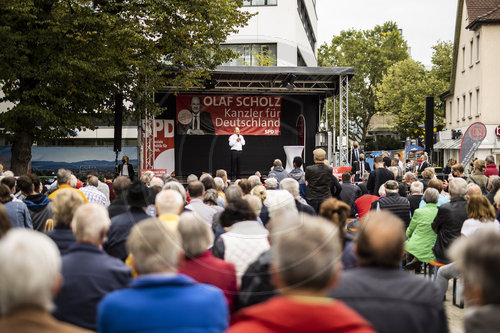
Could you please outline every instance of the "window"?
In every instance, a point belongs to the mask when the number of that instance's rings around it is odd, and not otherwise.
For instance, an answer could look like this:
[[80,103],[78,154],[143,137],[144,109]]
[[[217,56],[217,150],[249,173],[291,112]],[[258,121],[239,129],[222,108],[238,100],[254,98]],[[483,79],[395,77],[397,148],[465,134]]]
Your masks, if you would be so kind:
[[299,48],[297,48],[297,66],[299,67],[303,66],[301,67],[307,67],[307,65],[301,54],[299,50]]
[[451,124],[452,122],[452,100],[450,100],[449,103],[449,122],[447,123]]
[[466,118],[466,95],[464,94],[462,95],[463,101],[462,105],[463,104],[462,108],[463,110],[463,115],[462,120],[465,120]]
[[465,54],[465,46],[463,46],[462,49],[462,72],[466,71],[465,70],[466,55]]
[[469,67],[472,67],[473,65],[473,39],[471,39],[470,42],[470,58]]
[[277,5],[277,0],[244,0],[243,2],[243,6],[273,6]]
[[481,112],[480,111],[480,91],[479,87],[476,87],[476,117],[480,116]]
[[311,46],[314,54],[315,52],[315,46],[316,40],[310,19],[305,5],[304,0],[297,0],[297,6],[299,15],[303,24],[304,29]]
[[472,110],[473,106],[472,97],[472,90],[470,90],[469,93],[469,113],[468,118],[471,119],[472,119]]
[[479,31],[476,35],[476,63],[479,62],[480,58],[480,36]]
[[456,98],[457,102],[457,120],[455,121],[459,122],[460,120],[460,98],[458,97]]
[[224,48],[228,48],[235,52],[239,54],[239,57],[234,58],[229,62],[223,65],[236,66],[276,66],[277,62],[277,44],[254,44],[226,44],[221,46]]

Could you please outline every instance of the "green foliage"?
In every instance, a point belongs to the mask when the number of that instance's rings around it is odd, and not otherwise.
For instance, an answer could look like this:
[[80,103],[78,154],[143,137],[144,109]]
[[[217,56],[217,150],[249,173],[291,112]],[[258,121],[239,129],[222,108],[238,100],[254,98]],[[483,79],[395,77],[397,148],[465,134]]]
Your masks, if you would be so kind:
[[375,90],[377,98],[376,107],[378,111],[390,113],[394,115],[394,124],[396,132],[405,137],[418,137],[424,134],[422,129],[418,127],[424,125],[425,117],[425,101],[426,97],[434,97],[435,107],[434,109],[435,113],[434,119],[435,127],[439,128],[444,126],[444,112],[442,103],[438,96],[448,88],[451,71],[451,43],[441,42],[433,47],[434,51],[432,59],[433,63],[432,70],[427,71],[423,65],[411,59],[407,59],[391,66],[381,82],[377,86]]
[[[334,36],[330,44],[323,44],[318,50],[318,62],[320,66],[334,66],[338,67],[349,66],[354,67],[355,75],[349,83],[349,114],[351,138],[364,143],[368,130],[368,126],[373,115],[377,113],[375,106],[376,100],[374,88],[382,79],[388,68],[395,63],[408,58],[407,46],[405,41],[400,37],[397,25],[393,22],[387,22],[381,26],[377,25],[373,29],[361,31],[352,29],[341,32],[338,36]],[[333,112],[330,107],[329,112]]]
[[[94,128],[96,121],[111,122],[116,95],[122,96],[126,103],[125,117],[136,117],[140,114],[161,112],[153,100],[153,91],[168,86],[176,86],[181,89],[200,84],[217,65],[227,61],[234,56],[232,51],[222,49],[220,45],[230,33],[245,25],[251,15],[240,10],[242,0],[199,0],[195,1],[175,0],[164,1],[146,0],[15,0],[0,0],[0,86],[6,96],[0,100],[12,102],[15,106],[0,116],[6,132],[13,142],[13,169],[22,164],[20,171],[25,171],[30,159],[29,148],[35,140],[66,136],[74,129]],[[20,152],[15,145],[21,145],[23,153],[28,155],[23,161],[16,161]]]

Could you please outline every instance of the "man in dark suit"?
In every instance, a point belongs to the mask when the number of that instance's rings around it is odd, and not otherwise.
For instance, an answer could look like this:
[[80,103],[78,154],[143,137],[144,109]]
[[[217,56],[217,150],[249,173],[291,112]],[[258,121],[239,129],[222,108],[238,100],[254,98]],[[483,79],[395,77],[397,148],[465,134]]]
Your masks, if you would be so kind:
[[374,160],[374,170],[370,174],[367,183],[367,188],[370,194],[377,195],[378,197],[378,192],[381,185],[383,185],[386,181],[394,179],[394,173],[385,168],[384,161],[382,156],[377,156]]
[[201,99],[197,96],[193,96],[190,103],[191,109],[191,121],[185,124],[184,124],[179,121],[177,125],[177,134],[184,135],[194,135],[215,134],[215,128],[209,112],[200,110],[202,106]]
[[351,149],[349,152],[349,162],[351,166],[353,166],[355,162],[360,162],[360,157],[363,153],[359,148],[359,143],[356,141],[354,141]]
[[362,153],[360,154],[359,155],[359,161],[354,161],[352,165],[352,174],[354,174],[354,180],[355,182],[359,182],[361,180],[362,176],[365,172],[370,173],[371,169],[369,163],[365,161],[365,157],[363,153]]
[[429,164],[427,160],[427,156],[426,155],[422,155],[422,163],[421,161],[417,168],[417,174],[421,175],[424,170],[428,167],[429,167]]

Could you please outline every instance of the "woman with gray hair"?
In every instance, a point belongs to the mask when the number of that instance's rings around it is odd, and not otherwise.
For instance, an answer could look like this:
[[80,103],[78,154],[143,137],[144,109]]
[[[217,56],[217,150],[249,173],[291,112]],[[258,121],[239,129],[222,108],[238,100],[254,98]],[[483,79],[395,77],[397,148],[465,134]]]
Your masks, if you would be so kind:
[[422,262],[427,263],[435,259],[432,249],[436,239],[437,235],[432,229],[431,225],[438,212],[438,208],[437,204],[439,196],[438,190],[429,187],[424,193],[423,199],[427,204],[421,208],[416,209],[408,227],[406,233],[408,239],[405,244],[405,248],[408,253],[407,260],[408,264],[404,268],[409,270],[416,269],[420,266]]
[[224,293],[230,310],[234,309],[238,290],[236,280],[236,271],[233,264],[214,257],[209,249],[213,242],[214,237],[212,232],[206,222],[195,212],[186,212],[181,215],[178,228],[182,241],[182,245],[185,255],[185,260],[179,269],[179,273],[187,275],[199,282],[213,285],[221,289]]

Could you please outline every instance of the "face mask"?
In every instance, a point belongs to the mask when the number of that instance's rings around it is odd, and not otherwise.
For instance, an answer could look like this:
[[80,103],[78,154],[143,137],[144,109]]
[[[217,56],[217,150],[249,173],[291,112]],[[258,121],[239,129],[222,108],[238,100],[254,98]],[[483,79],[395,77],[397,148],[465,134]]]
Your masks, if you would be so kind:
[[360,161],[363,161],[364,159],[365,158],[360,158]]
[[358,145],[356,145],[352,146],[356,149],[358,148]]

